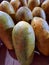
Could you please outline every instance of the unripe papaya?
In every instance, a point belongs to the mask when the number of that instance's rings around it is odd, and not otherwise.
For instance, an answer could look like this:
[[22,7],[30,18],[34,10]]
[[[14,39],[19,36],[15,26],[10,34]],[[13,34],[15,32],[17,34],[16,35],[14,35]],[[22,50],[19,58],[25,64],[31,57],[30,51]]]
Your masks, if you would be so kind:
[[22,65],[30,65],[31,61],[32,63],[32,58],[34,53],[35,43],[35,37],[34,30],[33,30],[31,25],[28,23],[24,21],[21,21],[15,25],[12,32],[12,36],[13,44],[15,51],[17,57],[21,64]]

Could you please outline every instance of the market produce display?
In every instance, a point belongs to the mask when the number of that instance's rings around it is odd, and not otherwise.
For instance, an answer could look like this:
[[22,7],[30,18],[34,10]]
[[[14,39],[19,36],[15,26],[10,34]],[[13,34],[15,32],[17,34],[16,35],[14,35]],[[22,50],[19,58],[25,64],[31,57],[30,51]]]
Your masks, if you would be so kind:
[[34,60],[34,52],[35,48],[37,48],[39,52],[40,53],[44,55],[45,56],[49,56],[49,0],[45,0],[41,2],[40,0],[10,0],[10,2],[6,1],[2,1],[0,4],[0,38],[4,43],[4,45],[8,48],[6,49],[12,50],[14,49],[16,56],[21,65],[30,65],[32,61],[33,58]]

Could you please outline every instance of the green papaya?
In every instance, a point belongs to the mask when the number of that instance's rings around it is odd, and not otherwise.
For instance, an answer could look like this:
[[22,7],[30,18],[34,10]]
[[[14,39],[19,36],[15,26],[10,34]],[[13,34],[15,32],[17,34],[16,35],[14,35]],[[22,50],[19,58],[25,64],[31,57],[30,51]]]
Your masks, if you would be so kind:
[[21,64],[22,65],[30,65],[31,61],[32,61],[34,52],[35,44],[35,36],[34,31],[31,25],[28,23],[24,21],[21,21],[17,23],[14,27],[12,32],[12,36],[13,44],[17,58]]

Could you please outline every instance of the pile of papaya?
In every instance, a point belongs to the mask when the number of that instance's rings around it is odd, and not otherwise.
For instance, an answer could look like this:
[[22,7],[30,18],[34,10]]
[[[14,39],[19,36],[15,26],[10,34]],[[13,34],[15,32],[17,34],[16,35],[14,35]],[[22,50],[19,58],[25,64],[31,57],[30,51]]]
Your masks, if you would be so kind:
[[4,45],[8,48],[6,49],[12,50],[14,49],[16,56],[21,65],[30,65],[34,56],[35,47],[36,48],[37,48],[39,52],[40,53],[41,53],[46,56],[49,56],[49,0],[45,0],[42,2],[39,0],[10,0],[10,2],[6,1],[2,1],[0,4],[0,38],[4,43]]

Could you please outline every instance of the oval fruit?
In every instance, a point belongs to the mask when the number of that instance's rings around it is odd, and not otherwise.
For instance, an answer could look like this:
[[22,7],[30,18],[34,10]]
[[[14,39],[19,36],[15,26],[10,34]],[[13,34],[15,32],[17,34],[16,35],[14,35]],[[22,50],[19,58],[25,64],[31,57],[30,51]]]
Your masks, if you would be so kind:
[[34,17],[31,23],[32,26],[34,30],[37,40],[38,43],[36,43],[38,50],[43,54],[47,56],[49,55],[49,27],[46,21],[43,19],[39,17]]
[[31,11],[35,8],[34,7],[41,5],[40,4],[40,0],[28,0],[28,6]]
[[16,21],[25,21],[30,22],[32,19],[33,18],[31,10],[27,7],[26,6],[22,6],[24,7],[21,7],[17,10],[16,15]]
[[16,12],[18,8],[19,8],[21,4],[19,0],[11,0],[10,3],[13,7],[15,11]]
[[0,11],[2,11],[7,13],[11,16],[14,21],[14,24],[16,20],[15,19],[15,11],[13,7],[10,3],[11,2],[6,1],[2,1],[0,5]]
[[33,17],[40,17],[46,20],[46,15],[44,10],[40,7],[35,7],[32,12]]
[[12,16],[13,15],[15,15],[15,12],[13,6],[7,1],[2,1],[0,5],[0,11],[2,11],[7,13]]
[[47,15],[48,13],[49,15],[49,0],[45,0],[42,4],[41,6]]
[[12,33],[13,44],[15,51],[16,55],[18,59],[22,65],[30,65],[30,64],[32,61],[32,57],[34,53],[35,43],[35,37],[34,30],[33,30],[31,25],[28,23],[24,21],[21,21],[17,23],[14,27]]
[[45,0],[42,4],[41,6],[45,12],[46,14],[46,19],[49,25],[49,0]]
[[11,50],[12,48],[13,50],[12,43],[12,34],[11,36],[14,25],[14,23],[12,19],[7,13],[0,11],[0,37],[3,42],[7,48]]

